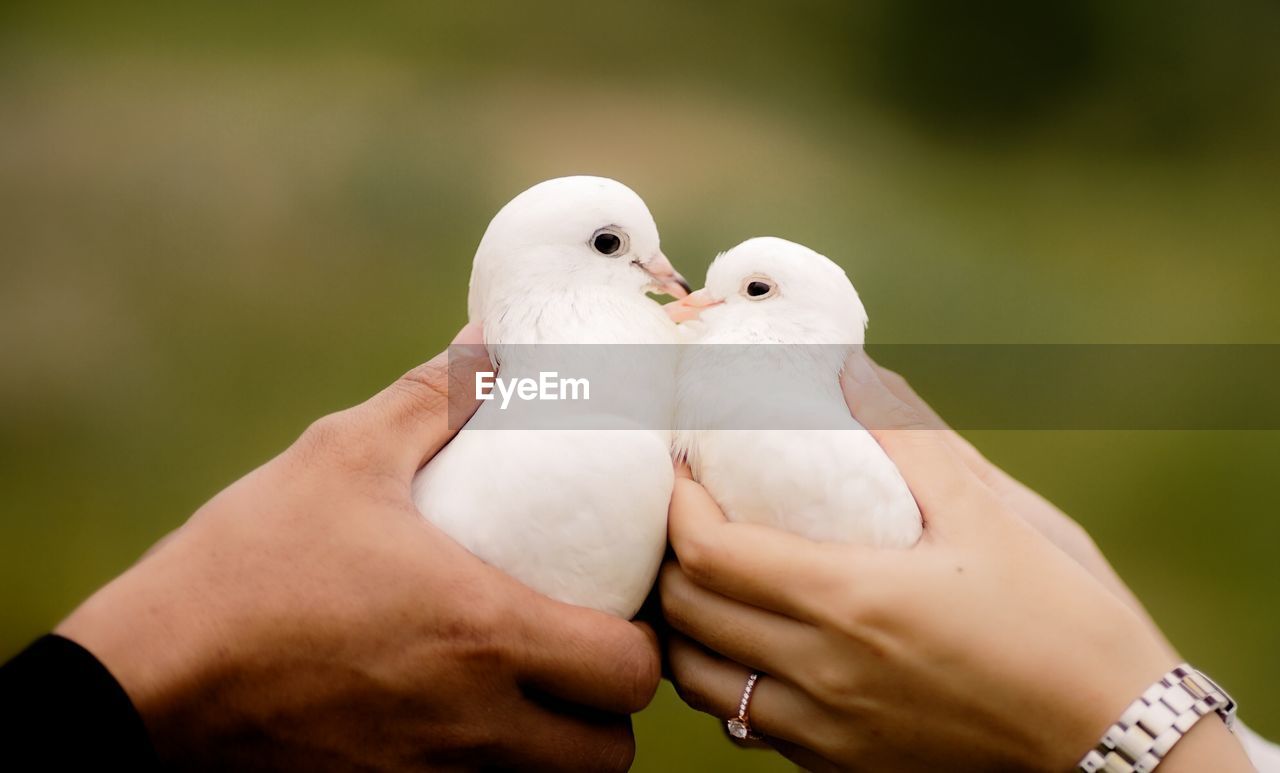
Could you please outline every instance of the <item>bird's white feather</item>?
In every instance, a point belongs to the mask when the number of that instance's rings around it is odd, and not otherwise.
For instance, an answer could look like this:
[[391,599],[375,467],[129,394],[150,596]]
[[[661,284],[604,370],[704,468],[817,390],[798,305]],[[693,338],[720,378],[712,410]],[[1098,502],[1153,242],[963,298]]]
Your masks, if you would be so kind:
[[[905,548],[918,541],[922,528],[920,512],[901,474],[874,439],[850,414],[839,387],[839,374],[847,353],[863,343],[866,315],[856,292],[840,267],[813,251],[778,238],[751,239],[719,257],[709,270],[705,292],[721,303],[708,308],[694,327],[696,335],[684,351],[678,370],[676,451],[688,459],[692,472],[732,520],[778,527],[813,539]],[[752,279],[770,284],[772,296],[753,300],[743,289]]]
[[[674,376],[675,356],[627,357],[628,345],[675,344],[676,327],[643,292],[652,282],[642,263],[660,253],[656,225],[640,197],[618,182],[601,178],[575,177],[544,182],[519,195],[496,215],[476,252],[469,296],[471,320],[483,322],[485,342],[502,378],[533,376],[540,367],[536,345],[602,345],[563,353],[585,368],[609,369],[612,383],[631,383],[650,392],[635,396],[650,416],[574,415],[569,426],[560,414],[501,410],[496,402],[485,402],[458,435],[415,477],[413,501],[425,517],[481,558],[552,598],[630,618],[649,592],[665,547],[667,507],[673,482],[668,440],[674,394],[660,390]],[[594,255],[587,244],[596,228],[618,227],[630,239],[626,255]],[[617,376],[640,361],[669,374],[626,380]]]

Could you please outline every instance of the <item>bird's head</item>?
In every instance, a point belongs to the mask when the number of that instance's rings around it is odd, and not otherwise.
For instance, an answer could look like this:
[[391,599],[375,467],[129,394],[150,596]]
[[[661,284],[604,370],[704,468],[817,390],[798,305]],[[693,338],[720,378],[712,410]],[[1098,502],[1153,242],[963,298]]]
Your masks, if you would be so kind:
[[676,321],[699,318],[708,332],[719,330],[752,330],[766,333],[769,339],[784,343],[859,344],[864,343],[867,314],[856,291],[842,268],[826,257],[802,245],[775,237],[759,237],[745,241],[717,257],[708,270],[705,287],[667,308]]
[[516,196],[493,217],[477,251],[472,277],[473,315],[486,313],[485,303],[516,294],[536,295],[570,287],[610,287],[639,294],[648,291],[664,292],[679,298],[688,295],[689,285],[660,250],[658,229],[644,201],[628,187],[612,179],[589,176],[573,176],[543,181]]

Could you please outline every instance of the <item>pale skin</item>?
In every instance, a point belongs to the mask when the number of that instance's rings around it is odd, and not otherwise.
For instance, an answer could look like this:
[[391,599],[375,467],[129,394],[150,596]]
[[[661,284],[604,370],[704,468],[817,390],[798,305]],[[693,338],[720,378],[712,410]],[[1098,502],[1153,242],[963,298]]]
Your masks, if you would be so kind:
[[[659,580],[663,612],[673,631],[667,644],[667,668],[681,696],[695,708],[721,718],[733,716],[749,673],[763,673],[750,706],[750,722],[768,745],[812,770],[1070,770],[1134,698],[1181,660],[1081,528],[1046,501],[992,465],[933,414],[902,380],[859,355],[847,365],[841,381],[851,412],[870,429],[902,472],[925,516],[925,536],[912,550],[892,551],[814,542],[762,526],[730,523],[707,493],[682,468],[671,503],[669,530],[676,558],[665,565]],[[1159,767],[1164,773],[1253,771],[1240,745],[1216,716],[1200,721]]]
[[[56,629],[94,653],[115,675],[140,711],[163,762],[182,769],[397,770],[531,767],[558,770],[626,770],[635,754],[629,716],[650,702],[660,678],[658,644],[651,628],[549,600],[480,561],[420,517],[409,498],[412,475],[450,439],[446,393],[450,374],[468,384],[487,359],[477,345],[467,357],[439,355],[361,405],[318,420],[290,448],[220,493],[126,573],[99,591]],[[455,343],[479,344],[479,330],[467,328]]]

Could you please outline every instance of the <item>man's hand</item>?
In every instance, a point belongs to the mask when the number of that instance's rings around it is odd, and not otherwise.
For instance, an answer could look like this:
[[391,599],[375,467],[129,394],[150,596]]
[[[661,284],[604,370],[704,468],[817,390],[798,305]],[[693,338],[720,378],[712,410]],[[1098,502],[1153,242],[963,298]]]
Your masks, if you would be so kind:
[[[185,768],[394,769],[503,767],[622,770],[629,766],[635,750],[628,715],[649,703],[659,682],[658,648],[651,630],[604,614],[551,601],[477,559],[418,515],[409,497],[413,474],[449,440],[447,384],[473,382],[475,369],[488,362],[478,344],[464,357],[440,355],[359,406],[318,420],[286,451],[219,494],[129,571],[97,593],[57,629],[97,655],[125,687],[148,726],[162,760]],[[466,328],[455,343],[478,343],[478,332]]]

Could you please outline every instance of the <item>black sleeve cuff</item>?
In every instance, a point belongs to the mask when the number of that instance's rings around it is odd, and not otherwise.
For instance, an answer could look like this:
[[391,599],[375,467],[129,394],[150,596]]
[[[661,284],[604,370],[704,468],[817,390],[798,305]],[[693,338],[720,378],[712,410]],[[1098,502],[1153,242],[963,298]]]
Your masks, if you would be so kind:
[[99,660],[81,646],[61,636],[45,635],[0,668],[0,759],[29,761],[41,769],[111,769],[144,771],[157,770],[159,765],[142,720],[124,689]]

